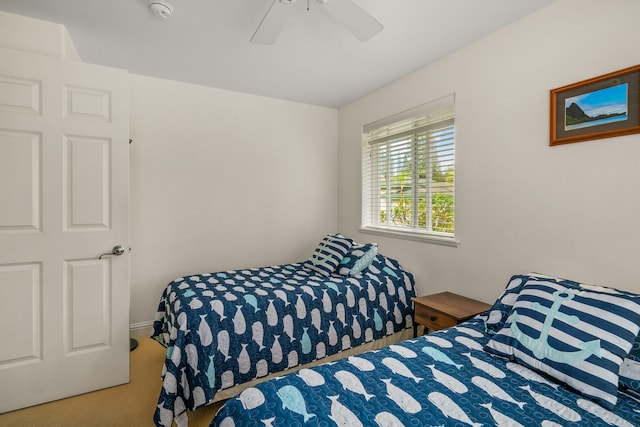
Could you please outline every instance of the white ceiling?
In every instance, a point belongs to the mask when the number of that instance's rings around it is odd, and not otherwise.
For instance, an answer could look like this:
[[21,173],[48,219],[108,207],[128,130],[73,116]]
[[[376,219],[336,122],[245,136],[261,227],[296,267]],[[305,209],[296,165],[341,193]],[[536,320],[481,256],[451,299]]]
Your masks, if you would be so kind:
[[556,0],[354,0],[384,25],[384,30],[367,42],[360,42],[330,16],[316,0],[297,0],[294,11],[274,45],[255,45],[248,42],[273,0],[168,0],[174,7],[174,14],[167,21],[154,17],[147,8],[148,0],[0,0],[0,10],[58,23],[66,26],[83,61],[126,69],[133,73],[334,108],[342,106],[549,4]]

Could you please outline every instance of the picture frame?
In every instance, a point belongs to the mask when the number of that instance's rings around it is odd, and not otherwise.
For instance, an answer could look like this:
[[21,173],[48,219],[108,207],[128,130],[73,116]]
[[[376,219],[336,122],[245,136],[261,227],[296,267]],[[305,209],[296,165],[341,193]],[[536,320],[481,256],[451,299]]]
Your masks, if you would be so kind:
[[631,67],[551,90],[550,95],[551,112],[550,123],[550,142],[551,146],[640,133],[640,65]]

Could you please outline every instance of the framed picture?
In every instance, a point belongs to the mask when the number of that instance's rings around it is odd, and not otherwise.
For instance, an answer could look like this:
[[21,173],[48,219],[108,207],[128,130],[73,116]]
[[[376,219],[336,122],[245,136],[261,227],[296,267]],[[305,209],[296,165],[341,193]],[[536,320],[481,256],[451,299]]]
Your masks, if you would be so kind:
[[590,140],[640,133],[640,65],[632,67],[555,89],[550,91],[551,114],[550,123],[550,146]]

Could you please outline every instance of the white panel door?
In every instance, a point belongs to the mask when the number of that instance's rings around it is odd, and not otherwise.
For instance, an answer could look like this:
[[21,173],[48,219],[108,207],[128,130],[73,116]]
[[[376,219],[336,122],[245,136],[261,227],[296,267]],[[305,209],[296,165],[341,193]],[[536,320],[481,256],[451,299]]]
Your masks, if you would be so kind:
[[[128,74],[124,71],[15,51],[0,49],[0,385],[0,413],[11,410],[128,382],[129,376],[129,252],[128,196],[129,156],[128,150],[129,104]],[[100,256],[120,244],[127,250],[120,256]]]

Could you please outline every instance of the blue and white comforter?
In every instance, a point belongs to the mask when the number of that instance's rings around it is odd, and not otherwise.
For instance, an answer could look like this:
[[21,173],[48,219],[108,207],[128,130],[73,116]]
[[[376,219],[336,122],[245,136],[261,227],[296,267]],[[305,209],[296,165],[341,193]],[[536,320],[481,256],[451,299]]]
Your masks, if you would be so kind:
[[181,427],[187,423],[186,409],[194,409],[210,402],[218,391],[319,359],[397,332],[412,326],[411,298],[415,296],[413,275],[403,270],[397,261],[378,254],[370,267],[360,276],[351,278],[337,275],[323,277],[304,269],[301,263],[198,275],[180,278],[170,283],[163,293],[158,309],[152,337],[168,348],[162,376],[163,384],[153,422],[160,426],[170,426],[173,420]]
[[614,410],[610,411],[560,385],[545,378],[522,366],[491,355],[481,349],[489,339],[485,334],[484,321],[478,317],[459,326],[385,348],[275,379],[246,390],[225,404],[211,423],[211,427],[283,426],[468,426],[607,426],[631,427],[640,425],[640,403],[622,395]]

